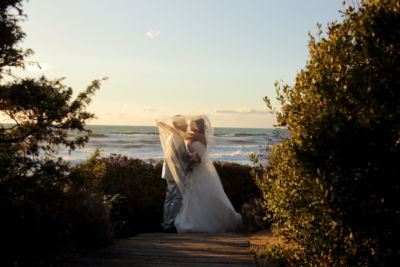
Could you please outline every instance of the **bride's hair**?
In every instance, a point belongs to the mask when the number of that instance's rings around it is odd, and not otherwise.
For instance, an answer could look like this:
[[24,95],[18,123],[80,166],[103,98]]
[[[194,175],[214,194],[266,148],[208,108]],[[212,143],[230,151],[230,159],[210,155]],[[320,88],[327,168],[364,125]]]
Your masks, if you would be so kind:
[[[205,133],[205,122],[203,118],[199,119],[197,119],[193,121],[192,120],[191,127],[192,128],[199,132],[203,134]],[[192,125],[193,124],[195,125]]]

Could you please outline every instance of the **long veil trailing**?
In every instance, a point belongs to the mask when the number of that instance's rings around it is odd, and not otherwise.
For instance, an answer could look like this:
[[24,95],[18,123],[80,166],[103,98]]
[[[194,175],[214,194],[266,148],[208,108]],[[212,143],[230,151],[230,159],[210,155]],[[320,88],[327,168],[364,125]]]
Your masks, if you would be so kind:
[[[204,115],[184,116],[178,116],[156,121],[159,128],[161,144],[164,152],[164,156],[172,176],[183,196],[182,205],[175,219],[174,224],[178,233],[193,232],[222,232],[237,230],[241,222],[241,215],[235,211],[230,201],[225,193],[218,174],[209,156],[212,143],[213,130],[208,117]],[[193,154],[198,156],[194,162],[192,157]]]

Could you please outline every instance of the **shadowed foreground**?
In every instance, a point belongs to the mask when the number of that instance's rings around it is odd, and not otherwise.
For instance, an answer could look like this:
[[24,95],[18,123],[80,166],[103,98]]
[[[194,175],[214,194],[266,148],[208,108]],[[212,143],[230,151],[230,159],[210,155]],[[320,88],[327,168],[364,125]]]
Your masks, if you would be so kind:
[[143,234],[127,239],[116,240],[114,245],[108,247],[86,256],[71,264],[71,266],[256,266],[254,258],[250,253],[248,247],[248,237],[243,235],[230,233],[214,234],[177,234],[155,233]]

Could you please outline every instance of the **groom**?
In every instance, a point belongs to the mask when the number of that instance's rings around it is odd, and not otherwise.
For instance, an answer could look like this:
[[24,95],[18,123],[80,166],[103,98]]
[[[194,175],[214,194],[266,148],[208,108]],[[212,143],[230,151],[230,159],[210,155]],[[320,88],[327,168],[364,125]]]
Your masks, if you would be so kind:
[[[180,156],[183,155],[186,150],[186,148],[183,137],[176,133],[172,133],[168,138],[166,144],[168,150],[173,151],[174,157],[175,166],[169,166],[166,160],[164,160],[162,174],[162,178],[166,180],[167,184],[167,189],[163,212],[163,221],[161,225],[164,232],[176,232],[174,224],[175,219],[182,205],[182,195],[176,183],[172,174],[171,169],[176,169],[176,174],[180,176],[180,180],[183,181],[185,180],[185,175],[181,168],[176,168],[179,166],[183,167],[185,164]],[[178,131],[186,132],[188,126],[186,121],[184,117],[180,115],[174,117],[172,124]]]

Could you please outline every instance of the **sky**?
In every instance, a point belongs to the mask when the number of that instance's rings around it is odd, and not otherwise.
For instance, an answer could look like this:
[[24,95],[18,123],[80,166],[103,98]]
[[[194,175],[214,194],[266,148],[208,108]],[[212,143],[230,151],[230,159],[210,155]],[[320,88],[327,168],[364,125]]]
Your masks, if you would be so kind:
[[307,44],[309,39],[308,32],[315,34],[317,22],[325,27],[329,21],[340,20],[341,0],[302,0],[140,0],[31,0],[24,3],[24,10],[28,17],[21,25],[27,36],[22,44],[23,48],[32,48],[36,54],[28,59],[41,63],[42,69],[32,67],[18,74],[33,77],[44,75],[50,79],[66,77],[65,83],[73,88],[75,94],[85,89],[92,80],[108,77],[94,97],[88,109],[98,117],[88,123],[102,125],[155,125],[155,118],[177,114],[206,113],[215,127],[271,128],[275,123],[275,116],[267,110],[263,100],[264,95],[270,97],[274,106],[278,109],[274,81],[292,84],[298,72],[305,66],[308,55]]

